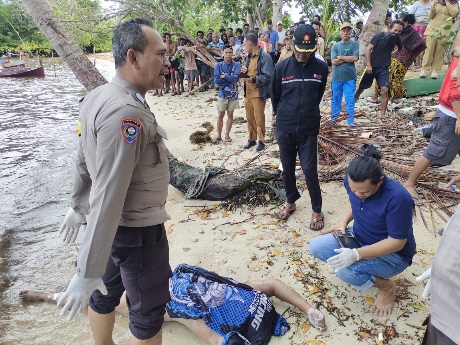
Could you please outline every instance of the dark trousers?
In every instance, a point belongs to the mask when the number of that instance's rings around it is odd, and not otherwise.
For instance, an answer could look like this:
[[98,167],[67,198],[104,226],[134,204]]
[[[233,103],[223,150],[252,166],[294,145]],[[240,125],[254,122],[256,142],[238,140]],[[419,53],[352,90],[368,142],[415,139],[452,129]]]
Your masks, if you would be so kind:
[[311,201],[312,210],[317,213],[321,212],[322,206],[322,197],[319,183],[317,167],[318,161],[318,139],[316,135],[302,135],[294,133],[287,133],[276,129],[276,139],[279,145],[280,159],[283,167],[282,180],[286,193],[287,203],[293,203],[301,197],[296,186],[295,168],[296,166],[296,156],[299,155],[301,166],[304,173]]
[[271,52],[270,55],[272,59],[274,65],[275,64],[278,62],[278,61],[280,54],[279,52]]
[[429,317],[423,324],[423,325],[427,325],[427,327],[422,344],[423,345],[455,345],[457,344],[453,341],[443,333],[436,328],[431,324],[431,320]]

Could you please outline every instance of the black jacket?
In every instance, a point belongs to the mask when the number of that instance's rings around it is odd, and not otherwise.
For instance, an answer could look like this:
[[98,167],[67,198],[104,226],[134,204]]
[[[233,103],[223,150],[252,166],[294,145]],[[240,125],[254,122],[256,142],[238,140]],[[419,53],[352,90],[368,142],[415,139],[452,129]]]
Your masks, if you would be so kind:
[[324,93],[327,81],[328,73],[328,68],[325,62],[318,59],[313,54],[306,63],[299,63],[294,56],[280,62],[275,66],[272,84],[272,100],[273,110],[276,115],[276,129],[288,133],[296,133],[306,135],[318,135],[320,122],[320,112],[319,105]]

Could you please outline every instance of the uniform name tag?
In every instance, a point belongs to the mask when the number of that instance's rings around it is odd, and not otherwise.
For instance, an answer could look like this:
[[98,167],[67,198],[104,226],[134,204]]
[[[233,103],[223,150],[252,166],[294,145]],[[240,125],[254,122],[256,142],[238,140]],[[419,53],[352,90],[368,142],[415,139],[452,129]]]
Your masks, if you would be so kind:
[[140,122],[136,120],[129,118],[125,119],[121,119],[121,132],[123,137],[128,144],[130,144],[134,143],[137,139],[141,132],[142,126]]

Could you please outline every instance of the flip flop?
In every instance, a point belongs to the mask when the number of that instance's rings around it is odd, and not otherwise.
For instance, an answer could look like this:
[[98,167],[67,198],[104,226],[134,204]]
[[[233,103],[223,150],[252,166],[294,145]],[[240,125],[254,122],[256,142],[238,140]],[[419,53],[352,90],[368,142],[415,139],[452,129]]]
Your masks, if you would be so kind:
[[290,216],[290,215],[294,213],[296,209],[287,210],[285,207],[284,209],[274,217],[277,219],[286,221]]
[[[309,228],[311,229],[309,230],[317,231],[322,230],[324,227],[324,215],[321,211],[319,216],[312,216]],[[322,220],[322,226],[316,226],[317,223],[321,222]]]
[[213,144],[219,144],[217,143],[222,142],[222,138],[218,137],[220,138],[214,138],[212,141]]

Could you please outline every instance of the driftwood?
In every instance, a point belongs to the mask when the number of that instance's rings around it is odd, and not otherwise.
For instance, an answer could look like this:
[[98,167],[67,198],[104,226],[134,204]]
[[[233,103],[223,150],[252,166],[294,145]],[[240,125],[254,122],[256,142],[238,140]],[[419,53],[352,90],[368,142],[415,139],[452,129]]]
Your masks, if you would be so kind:
[[[224,170],[220,175],[212,176],[205,182],[204,189],[196,198],[206,200],[225,200],[236,194],[249,188],[257,181],[267,182],[280,176],[281,172],[277,169],[272,169],[261,167],[257,167],[251,170],[233,171]],[[168,157],[170,168],[170,184],[182,192],[186,194],[198,178],[199,179],[203,172],[203,170],[179,161],[168,152]]]

